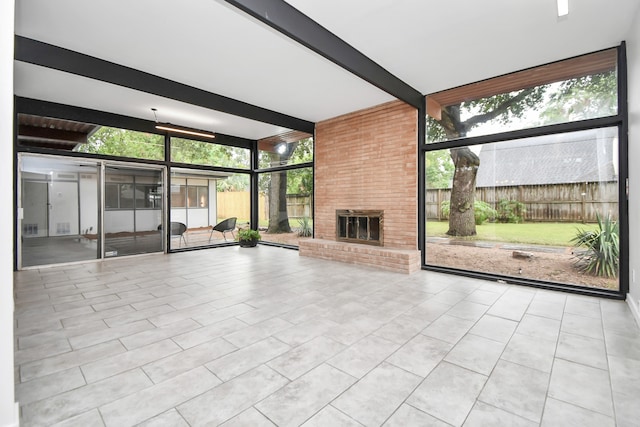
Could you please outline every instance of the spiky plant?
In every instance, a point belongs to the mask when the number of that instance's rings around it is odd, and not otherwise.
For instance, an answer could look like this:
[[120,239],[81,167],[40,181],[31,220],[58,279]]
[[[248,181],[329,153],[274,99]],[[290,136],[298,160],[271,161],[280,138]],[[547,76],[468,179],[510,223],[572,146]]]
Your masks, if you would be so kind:
[[617,277],[619,268],[619,227],[617,222],[612,220],[608,214],[604,219],[597,215],[597,230],[590,230],[578,229],[576,235],[571,241],[576,247],[585,248],[585,250],[580,252],[576,252],[575,256],[576,260],[575,265],[581,272],[603,277]]
[[311,237],[312,235],[312,229],[311,220],[310,218],[305,216],[306,217],[299,218],[298,223],[300,227],[298,232],[298,236],[303,237]]

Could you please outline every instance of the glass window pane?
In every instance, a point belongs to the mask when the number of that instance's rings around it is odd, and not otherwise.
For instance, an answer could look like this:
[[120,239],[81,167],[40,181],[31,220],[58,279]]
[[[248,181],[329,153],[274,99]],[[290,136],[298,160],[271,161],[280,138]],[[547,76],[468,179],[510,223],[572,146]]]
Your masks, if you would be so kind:
[[120,202],[120,209],[129,209],[133,208],[134,204],[134,188],[133,184],[120,184],[119,188]]
[[171,140],[171,161],[176,162],[194,164],[246,169],[250,168],[250,150],[238,147],[234,147],[208,142],[172,137]]
[[312,168],[302,168],[285,171],[263,173],[259,175],[259,218],[262,236],[262,240],[272,242],[291,245],[297,245],[300,238],[311,238],[313,229],[312,206],[313,183],[312,176]]
[[152,185],[136,184],[136,191],[135,195],[136,201],[136,208],[141,209],[145,208],[150,209],[159,208],[161,205],[162,199],[161,201],[162,194],[160,185]]
[[431,95],[427,101],[433,101],[427,122],[427,142],[431,143],[460,138],[484,135],[617,115],[618,111],[617,59],[616,49],[612,49],[496,78]]
[[197,187],[189,186],[187,188],[187,201],[188,201],[187,205],[189,208],[193,208],[198,207]]
[[[426,158],[426,254],[427,264],[529,279],[608,289],[618,289],[618,153],[618,128],[605,128],[466,147],[464,152],[452,153],[448,150],[428,151]],[[590,270],[592,262],[602,256],[601,251],[608,255],[611,268],[599,275]],[[593,248],[593,241],[582,242],[579,236],[600,236],[607,250],[603,251]],[[466,164],[459,160],[458,167],[443,167],[445,157],[460,159],[464,153]],[[475,169],[475,177],[468,173]],[[615,273],[607,277],[606,271]],[[466,187],[472,190],[465,194]]]
[[177,185],[171,184],[171,207],[186,207],[186,185]]
[[108,165],[105,169],[105,179],[109,186],[113,185],[118,189],[120,204],[118,210],[105,210],[103,219],[105,241],[103,257],[114,257],[144,253],[158,252],[163,251],[163,235],[160,228],[163,222],[163,204],[159,202],[158,206],[153,206],[153,198],[160,197],[163,171],[161,169],[128,167],[123,165],[113,166]]
[[106,209],[119,209],[119,184],[106,184],[105,189],[105,205]]
[[313,161],[313,140],[310,136],[306,138],[291,142],[285,142],[276,140],[272,141],[259,141],[259,166],[261,169],[291,164],[298,164]]
[[358,217],[358,238],[360,239],[369,240],[368,225],[368,218],[366,217]]
[[101,231],[98,227],[99,221],[99,189],[100,169],[97,164],[80,160],[20,154],[20,158],[18,207],[23,209],[23,215],[18,220],[20,259],[20,267],[54,264],[96,259],[100,256],[100,245]]
[[[183,241],[173,236],[170,242],[170,248],[198,247],[233,242],[235,237],[235,232],[238,226],[246,226],[250,218],[250,211],[249,174],[233,174],[222,172],[172,168],[171,186],[172,190],[172,205],[170,213],[171,222],[184,224],[186,228]],[[232,221],[235,217],[236,224],[227,228],[221,227],[213,231],[215,226],[226,220]],[[173,201],[181,200],[181,205]]]
[[379,240],[380,238],[380,219],[378,218],[370,218],[370,222],[369,220],[370,226],[370,240]]
[[86,143],[77,144],[74,150],[79,152],[101,154],[116,156],[156,160],[164,160],[164,137],[160,135],[110,127],[102,126],[89,136]]
[[197,189],[198,207],[203,208],[207,208],[208,206],[208,195],[209,191],[208,187],[197,187]]
[[341,215],[338,219],[338,236],[341,237],[346,238],[347,234],[347,218]]

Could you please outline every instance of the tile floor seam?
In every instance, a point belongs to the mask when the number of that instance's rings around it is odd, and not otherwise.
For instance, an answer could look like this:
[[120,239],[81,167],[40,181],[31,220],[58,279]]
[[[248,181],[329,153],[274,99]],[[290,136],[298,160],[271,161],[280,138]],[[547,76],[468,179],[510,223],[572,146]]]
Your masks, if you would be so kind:
[[614,398],[613,381],[611,369],[609,361],[609,353],[607,349],[607,335],[605,332],[604,320],[604,316],[602,304],[601,305],[599,301],[600,315],[600,321],[603,333],[603,338],[605,353],[605,357],[611,395],[611,400],[613,416],[614,423],[618,424],[617,423],[618,418],[616,412],[616,406]]
[[336,407],[337,406],[332,405],[332,402],[336,400],[338,398],[336,398],[323,407],[322,410],[325,408],[330,406],[330,407],[339,412],[345,416],[352,420],[356,423],[363,426],[365,425],[359,422],[359,421],[343,411]]
[[[546,409],[546,403],[549,398],[550,400],[549,391],[549,387],[553,372],[556,360],[560,361],[561,360],[565,363],[573,363],[577,366],[592,367],[590,368],[608,371],[606,376],[609,382],[608,386],[612,401],[613,419],[615,419],[617,413],[614,396],[614,387],[611,369],[611,362],[610,358],[609,347],[606,347],[606,343],[612,340],[612,336],[614,337],[618,335],[624,337],[627,335],[623,334],[619,334],[618,331],[612,330],[613,331],[608,330],[607,333],[603,333],[602,338],[595,338],[605,342],[605,354],[607,359],[606,364],[606,368],[599,368],[572,361],[570,356],[557,357],[561,334],[566,334],[570,336],[585,337],[585,335],[576,334],[575,331],[567,332],[562,331],[563,321],[565,314],[571,314],[578,317],[574,320],[579,322],[580,318],[591,319],[597,319],[600,325],[600,329],[604,330],[605,322],[608,326],[611,322],[611,317],[616,318],[615,312],[612,315],[612,311],[606,310],[603,304],[598,299],[599,309],[599,319],[592,311],[592,306],[586,303],[591,303],[596,301],[591,300],[573,299],[565,297],[563,302],[562,317],[560,320],[560,330],[555,339],[552,363],[552,368],[551,372],[547,372],[548,378],[545,396],[544,397],[544,401],[540,422],[542,422]],[[405,315],[416,307],[422,303],[428,301],[430,298],[415,304],[410,304],[405,301],[398,301],[397,306],[405,308],[400,312],[394,313],[393,304],[392,304],[387,311],[388,314],[383,314],[381,323],[374,329],[366,332],[366,334],[359,337],[357,341],[347,344],[341,352],[355,348],[353,347],[363,340],[373,337],[378,337],[378,334],[382,328],[386,327],[398,320],[399,317]],[[376,283],[376,290],[371,290],[363,289],[365,285],[342,287],[342,290],[337,292],[325,292],[326,296],[321,300],[327,303],[332,300],[345,291],[349,293],[340,301],[358,301],[358,298],[363,298],[370,295],[373,297],[367,300],[368,301],[373,302],[382,300],[377,296],[373,294],[377,292],[390,289],[393,286],[378,286]],[[432,323],[446,314],[455,318],[465,320],[469,320],[464,317],[460,317],[449,313],[452,309],[462,302],[467,301],[467,298],[476,291],[485,289],[486,284],[482,285],[472,281],[471,286],[472,291],[467,291],[465,297],[454,305],[450,305],[446,312],[439,313],[433,320],[423,327],[421,331],[413,334],[405,339],[403,343],[398,344],[398,348],[388,355],[369,370],[363,374],[363,377],[369,374],[374,369],[378,367],[394,354],[401,350],[405,345],[416,337],[422,334],[422,331]],[[552,310],[558,310],[551,306],[547,306],[544,304],[537,304],[534,308],[535,301],[547,301],[544,299],[536,300],[537,296],[542,294],[538,291],[529,298],[528,306],[524,310],[518,321],[515,321],[516,326],[519,326],[526,315],[532,316],[536,318],[555,320],[559,320],[554,315],[550,317],[544,315],[552,312]],[[481,315],[462,336],[444,355],[440,360],[436,366],[436,367],[441,365],[443,360],[450,354],[458,343],[466,337],[470,335],[483,338],[484,339],[488,339],[504,345],[497,361],[504,360],[502,358],[506,350],[516,335],[517,329],[514,328],[514,332],[510,335],[508,340],[504,343],[491,338],[482,337],[481,335],[477,335],[471,332],[472,329],[482,317]],[[55,292],[55,288],[49,288],[53,290],[49,293],[54,296],[55,300],[51,298],[49,300],[43,307],[52,307],[53,304],[58,304],[65,300],[66,297],[61,296],[65,292]],[[437,282],[429,281],[429,283],[437,283],[437,285],[440,289],[438,293],[446,292],[448,290],[455,292],[459,292],[462,288],[456,286],[454,287],[451,283],[447,283],[441,287],[440,287],[440,283],[446,283],[443,279],[442,282],[438,281]],[[281,315],[288,314],[295,310],[301,310],[313,304],[308,304],[301,306],[296,303],[290,303],[288,299],[282,301],[292,304],[290,309]],[[36,332],[34,327],[34,331],[27,331],[25,335],[24,331],[16,332],[16,347],[17,349],[20,342],[18,333],[22,332],[24,337],[29,337],[34,336],[41,332]],[[66,331],[72,328],[66,328],[62,325],[59,326],[62,326],[60,336],[70,344],[70,337],[75,336]],[[518,290],[517,288],[510,286],[498,289],[492,289],[496,294],[504,296],[505,294],[511,290]],[[377,303],[371,304],[372,303],[365,304],[367,312],[375,311],[379,309],[381,303]],[[249,298],[259,298],[258,294],[268,295],[268,288],[261,286],[258,293],[254,294]],[[124,345],[124,341],[126,337],[129,337],[135,334],[128,334],[121,337],[115,337],[115,340],[128,351]],[[427,281],[421,279],[415,283],[414,289],[423,289]],[[406,403],[407,396],[401,404],[396,407],[389,417],[391,417],[404,405],[412,406]],[[471,368],[466,368],[453,362],[447,362],[453,365],[477,374],[482,374]],[[530,367],[517,362],[508,361],[512,364],[541,372],[539,369]],[[341,414],[342,412],[331,404],[335,399],[318,410],[317,413],[330,406]],[[337,370],[346,374],[344,370],[337,368],[329,361],[331,357],[323,362]],[[487,311],[497,303],[501,299],[497,298],[492,304],[481,304],[487,307]],[[163,291],[159,291],[158,295],[148,300],[153,301],[154,298],[164,298],[165,292]],[[245,325],[241,330],[253,326],[241,320],[242,319],[233,318]],[[291,289],[293,288],[290,286],[278,288],[277,292],[286,292],[287,289]],[[348,269],[349,273],[342,278],[346,280],[351,280],[350,277],[355,277]],[[504,317],[503,315],[499,315],[491,314],[499,319],[506,319],[512,321],[514,321],[508,317]],[[105,321],[108,317],[95,320],[102,323],[106,328],[108,326]],[[50,330],[51,325],[42,325],[45,326],[41,329],[42,333]],[[281,344],[287,344],[272,335],[267,335]],[[213,378],[222,381],[215,373],[208,369],[207,372],[211,372]],[[80,367],[84,365],[78,365],[78,368],[82,375],[83,380],[87,381],[81,368]],[[396,366],[389,362],[388,363],[404,372],[414,374],[404,369]],[[196,298],[199,296],[195,289],[190,298]],[[582,408],[584,407],[567,401],[566,404],[573,405],[578,408]],[[228,289],[234,289],[235,284],[230,285],[222,285]],[[38,300],[34,300],[32,307],[42,304]],[[569,301],[573,301],[569,311],[565,310]],[[206,277],[209,273],[204,272],[197,274],[201,277]],[[16,366],[17,374],[20,375],[21,365]],[[322,289],[335,289],[331,286],[323,286]],[[307,291],[304,291],[298,294],[303,298]],[[231,292],[232,295],[239,295],[243,292]],[[184,420],[187,420],[176,410],[177,414]],[[142,277],[138,274],[134,274],[130,277]],[[218,338],[228,343],[229,341],[225,340],[223,336]],[[620,348],[622,344],[626,344],[626,341],[618,343]],[[30,307],[28,302],[21,307]],[[619,353],[624,354],[618,348],[615,354]],[[58,278],[57,281],[64,282],[65,279]],[[592,412],[594,410],[590,408],[583,408]],[[123,263],[124,266],[128,267],[130,263]],[[424,377],[419,384],[421,384],[427,378]],[[468,418],[472,412],[471,411],[465,416]],[[436,279],[441,279],[439,275],[435,275]],[[90,305],[92,309],[96,310],[92,303]],[[409,279],[402,278],[402,281],[408,281]],[[80,296],[85,299],[84,292]],[[314,316],[307,320],[317,318],[317,316]],[[495,364],[490,374],[493,374],[493,370],[495,369]],[[603,416],[611,417],[611,415],[603,414]],[[584,314],[588,314],[591,313],[591,316],[584,316]],[[487,383],[486,380],[483,386],[483,390]],[[477,397],[475,400],[476,403],[480,401]],[[212,311],[212,313],[219,309],[215,308]],[[242,300],[238,300],[233,304],[236,304]],[[505,412],[516,415],[509,411],[505,411]],[[358,327],[366,326],[364,323]],[[179,287],[175,292],[180,292]],[[305,267],[301,267],[300,270],[304,270]],[[558,399],[558,401],[564,402],[564,400]],[[415,410],[425,413],[419,409]],[[98,283],[92,284],[91,286],[99,284]],[[241,284],[237,280],[236,284]],[[48,309],[43,308],[43,312]],[[173,343],[178,343],[172,339]],[[275,391],[268,396],[266,398],[272,395]],[[309,289],[314,289],[313,287],[309,287]],[[292,297],[297,300],[298,297]],[[124,326],[129,323],[123,323]],[[289,327],[295,327],[295,324]],[[50,335],[52,338],[56,335]],[[171,336],[169,338],[173,338],[176,336]],[[384,336],[379,336],[383,339],[384,339]],[[437,338],[431,338],[439,341]],[[597,412],[598,414],[602,414],[602,412]],[[256,271],[260,267],[256,267]],[[69,271],[73,271],[73,269],[69,269]],[[227,284],[231,282],[223,282]],[[259,299],[255,300],[259,303]],[[69,309],[73,309],[73,307],[69,307]],[[135,306],[131,308],[135,310]],[[311,416],[311,418],[316,415],[315,414]],[[150,271],[150,268],[145,269]],[[152,301],[148,304],[153,304]],[[484,315],[487,315],[486,310]],[[550,311],[543,311],[547,309]],[[61,311],[57,313],[64,313]],[[288,384],[292,382],[289,380]],[[101,417],[103,416],[99,411]],[[148,376],[145,377],[149,380]],[[317,303],[317,299],[314,303]],[[222,307],[221,308],[226,307],[226,305]],[[225,382],[221,382],[223,385]],[[173,287],[173,285],[168,285]],[[32,296],[36,294],[31,294]],[[184,349],[180,351],[185,351]],[[625,357],[624,355],[620,357]]]
[[560,335],[562,332],[562,326],[566,312],[565,310],[566,308],[567,300],[566,298],[563,307],[562,315],[560,321],[559,331],[556,339],[551,368],[550,369],[544,401],[541,414],[540,419],[539,425],[542,425],[542,421],[544,420],[545,411],[547,407],[547,403],[550,397],[549,394],[551,383],[553,376],[554,369],[556,358],[557,351],[560,344]]

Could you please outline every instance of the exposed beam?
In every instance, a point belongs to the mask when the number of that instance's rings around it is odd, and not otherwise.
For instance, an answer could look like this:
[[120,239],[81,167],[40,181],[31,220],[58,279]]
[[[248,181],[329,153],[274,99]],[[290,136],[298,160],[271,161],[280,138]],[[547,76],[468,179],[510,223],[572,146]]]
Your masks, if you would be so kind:
[[417,108],[422,105],[422,94],[418,91],[389,72],[378,64],[310,18],[284,1],[280,0],[224,0],[228,3],[238,8],[336,64],[393,96]]
[[278,126],[310,133],[314,132],[314,123],[236,100],[128,67],[39,41],[16,35],[15,40],[15,59],[21,61],[78,75],[191,104]]
[[[147,120],[136,118],[74,106],[46,101],[20,97],[15,97],[15,104],[16,113],[20,113],[39,116],[65,119],[85,123],[128,129],[143,132],[163,134],[155,128],[156,123],[151,120]],[[255,141],[240,137],[216,133],[215,143],[219,144],[239,147],[244,148],[251,148]],[[199,140],[201,138],[192,138]]]
[[88,133],[70,131],[68,130],[44,128],[24,125],[19,125],[18,130],[18,134],[20,139],[45,140],[64,141],[75,144],[78,143],[87,143]]

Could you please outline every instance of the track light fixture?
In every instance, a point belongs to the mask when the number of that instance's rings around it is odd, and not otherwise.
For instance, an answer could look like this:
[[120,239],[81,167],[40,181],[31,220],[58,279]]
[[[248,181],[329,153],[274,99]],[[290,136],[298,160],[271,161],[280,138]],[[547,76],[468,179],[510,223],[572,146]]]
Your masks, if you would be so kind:
[[158,122],[157,115],[156,113],[157,109],[151,108],[155,118],[156,122],[155,128],[159,130],[167,131],[167,132],[183,134],[192,136],[196,136],[208,138],[215,138],[215,134],[181,126],[177,126],[170,123],[162,123]]

